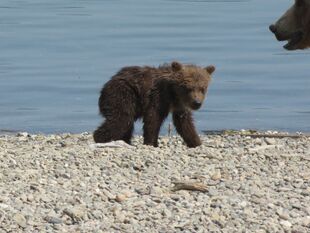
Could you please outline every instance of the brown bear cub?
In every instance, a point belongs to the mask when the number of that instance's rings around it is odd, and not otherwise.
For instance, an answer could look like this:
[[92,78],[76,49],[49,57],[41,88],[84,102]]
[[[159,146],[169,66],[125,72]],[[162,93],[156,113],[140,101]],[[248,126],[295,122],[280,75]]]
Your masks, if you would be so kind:
[[130,144],[131,139],[134,127],[134,123],[137,119],[142,118],[144,124],[143,128],[144,144],[157,147],[160,128],[163,122],[170,112],[172,112],[173,118],[173,122],[177,131],[184,140],[188,147],[195,147],[201,145],[200,139],[195,129],[192,117],[192,111],[200,108],[206,95],[211,76],[215,69],[214,65],[203,68],[193,65],[183,65],[178,62],[172,62],[171,64],[158,67],[159,68],[134,66],[123,68],[105,84],[101,91],[99,102],[99,108],[101,113],[105,118],[103,124],[95,131],[93,135],[95,142],[102,143],[117,140],[123,140]]

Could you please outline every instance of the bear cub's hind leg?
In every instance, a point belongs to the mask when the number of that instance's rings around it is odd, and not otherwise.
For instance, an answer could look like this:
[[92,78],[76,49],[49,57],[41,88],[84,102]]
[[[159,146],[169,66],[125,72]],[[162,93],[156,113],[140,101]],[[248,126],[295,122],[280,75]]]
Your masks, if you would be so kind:
[[128,117],[122,116],[121,118],[117,119],[115,119],[107,118],[104,123],[96,129],[93,135],[95,143],[104,143],[112,141],[120,140],[124,140],[126,143],[130,144],[130,141],[132,136],[133,130],[134,120]]

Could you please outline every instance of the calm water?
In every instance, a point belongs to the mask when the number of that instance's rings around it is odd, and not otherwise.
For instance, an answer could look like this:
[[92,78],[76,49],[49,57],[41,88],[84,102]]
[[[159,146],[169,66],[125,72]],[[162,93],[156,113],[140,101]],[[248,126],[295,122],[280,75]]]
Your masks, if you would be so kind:
[[[262,0],[242,1],[214,0],[50,0],[0,0],[0,129],[47,133],[92,131],[102,120],[98,114],[97,101],[101,87],[120,67],[127,65],[157,65],[174,60],[202,65],[215,64],[217,68],[208,96],[203,108],[195,114],[197,126],[200,130],[253,128],[295,131],[310,131],[310,50],[294,52],[286,52],[282,47],[283,43],[277,42],[267,27],[292,4],[291,0],[276,1]],[[137,124],[136,133],[141,133],[141,125]]]

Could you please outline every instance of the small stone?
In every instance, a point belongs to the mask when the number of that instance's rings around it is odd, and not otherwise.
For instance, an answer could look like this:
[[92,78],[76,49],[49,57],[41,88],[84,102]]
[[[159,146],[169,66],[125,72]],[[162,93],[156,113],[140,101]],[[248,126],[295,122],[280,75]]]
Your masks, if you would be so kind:
[[30,219],[30,220],[27,221],[27,223],[29,226],[33,226],[36,227],[41,225],[41,223],[34,221]]
[[128,198],[126,196],[122,194],[118,194],[117,196],[116,194],[115,200],[120,203],[126,200]]
[[0,208],[3,209],[8,209],[10,206],[6,204],[2,203],[0,203]]
[[217,213],[212,213],[211,218],[213,221],[219,221],[220,219],[220,215]]
[[219,194],[218,190],[213,187],[210,187],[208,190],[208,195],[212,197],[214,196],[218,196]]
[[289,218],[289,212],[288,211],[283,209],[279,209],[278,211],[277,209],[277,213],[281,219],[286,220],[290,219]]
[[26,132],[20,132],[16,135],[19,137],[26,137],[30,135]]
[[128,198],[133,197],[134,196],[134,192],[133,194],[130,190],[125,190],[127,191],[123,191],[122,194],[126,196]]
[[276,140],[273,138],[266,138],[265,141],[267,144],[268,145],[275,145],[276,144]]
[[24,202],[28,201],[27,200],[27,195],[26,194],[22,194],[20,197],[20,201],[21,200]]
[[[305,180],[310,180],[310,172],[304,172],[302,173],[298,174]],[[310,150],[309,153],[310,155]]]
[[221,178],[221,174],[220,170],[216,170],[211,176],[211,179],[215,181],[218,180],[222,179]]
[[150,190],[150,194],[159,196],[163,194],[163,192],[161,188],[157,186],[153,186]]
[[109,199],[111,200],[115,199],[115,197],[111,192],[106,189],[103,189],[102,191],[105,196]]
[[21,214],[17,213],[18,214],[15,214],[13,218],[14,220],[20,227],[25,228],[27,225],[27,221],[25,217]]
[[32,202],[34,200],[34,196],[31,194],[30,193],[27,197],[27,201]]
[[61,224],[63,222],[61,218],[56,217],[52,216],[47,216],[43,219],[49,223],[54,224]]
[[310,216],[305,216],[307,217],[303,217],[301,220],[301,224],[302,226],[310,228]]
[[162,210],[162,214],[164,217],[168,219],[171,218],[172,214],[170,210],[165,208],[165,209]]
[[139,188],[135,188],[135,192],[141,195],[149,195],[150,193],[150,188],[148,187],[137,187]]
[[61,177],[68,179],[72,178],[70,177],[72,176],[68,173],[65,173],[61,174]]
[[296,203],[292,203],[292,207],[299,210],[302,209],[302,205],[298,202],[294,202]]
[[257,138],[253,140],[253,143],[257,145],[262,145],[262,140],[259,138]]
[[245,208],[247,206],[247,202],[245,201],[243,201],[239,203],[239,205],[240,207]]
[[78,222],[84,219],[86,214],[85,210],[86,209],[80,206],[75,206],[77,207],[69,208],[66,209],[62,212],[65,214],[69,216],[73,221]]
[[115,219],[118,223],[119,222],[123,223],[124,222],[126,218],[124,214],[123,215],[122,211],[115,211],[114,213]]
[[216,213],[212,213],[211,218],[211,220],[222,228],[224,227],[225,217],[220,215],[219,214],[215,212]]
[[268,232],[264,229],[260,229],[256,231],[254,232],[256,233],[264,233]]
[[167,145],[169,142],[169,138],[162,138],[161,141],[164,145]]
[[101,211],[99,210],[96,210],[92,211],[91,215],[96,219],[100,220],[101,218],[102,220],[103,215]]
[[297,225],[293,225],[293,228],[292,226],[291,231],[288,232],[292,233],[303,233],[307,232],[303,226]]
[[280,223],[282,227],[286,230],[288,230],[292,227],[292,223],[288,221],[284,220],[281,220]]
[[179,201],[181,199],[180,195],[176,194],[172,194],[171,193],[170,198],[175,201]]
[[52,201],[50,197],[46,195],[42,195],[40,198],[43,202],[48,203]]

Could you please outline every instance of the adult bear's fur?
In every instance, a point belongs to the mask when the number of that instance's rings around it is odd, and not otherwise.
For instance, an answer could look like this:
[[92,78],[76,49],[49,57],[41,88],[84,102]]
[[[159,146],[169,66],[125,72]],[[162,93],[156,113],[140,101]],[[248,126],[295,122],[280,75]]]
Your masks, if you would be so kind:
[[132,66],[123,68],[105,84],[101,91],[99,102],[99,107],[101,114],[105,117],[105,121],[94,133],[94,140],[98,143],[102,143],[117,140],[123,140],[128,143],[130,143],[134,127],[134,122],[139,118],[143,118],[144,144],[158,146],[158,137],[161,125],[171,111],[173,115],[173,121],[177,131],[181,135],[188,147],[195,147],[202,144],[194,126],[191,111],[199,109],[205,97],[210,80],[210,76],[215,70],[214,66],[210,66],[203,68],[193,65],[184,65],[174,61],[171,65],[165,65],[157,68]]

